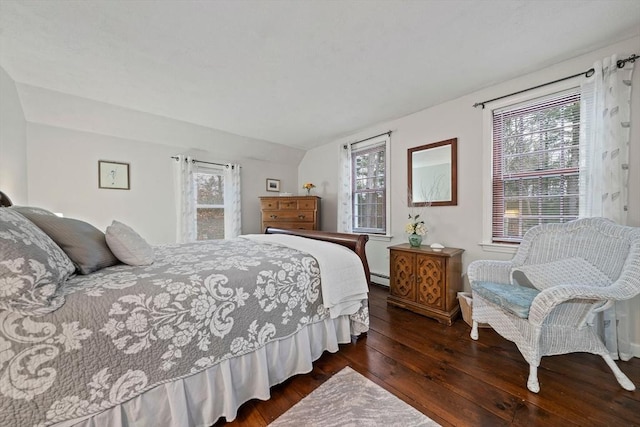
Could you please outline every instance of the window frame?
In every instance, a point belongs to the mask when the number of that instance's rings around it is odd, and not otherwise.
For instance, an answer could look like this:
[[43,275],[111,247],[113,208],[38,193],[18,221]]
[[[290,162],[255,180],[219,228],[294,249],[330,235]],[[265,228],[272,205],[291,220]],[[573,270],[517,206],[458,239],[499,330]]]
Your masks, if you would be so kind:
[[538,98],[549,96],[561,92],[579,88],[579,84],[571,80],[567,80],[535,89],[492,102],[490,106],[483,109],[483,138],[482,167],[483,171],[482,188],[483,201],[482,208],[482,240],[480,244],[484,251],[514,254],[519,246],[519,242],[507,243],[499,243],[493,242],[493,174],[494,170],[493,161],[493,112],[520,104],[532,101]]
[[[391,223],[390,206],[390,175],[389,171],[390,167],[390,135],[385,134],[350,145],[349,148],[351,156],[350,176],[351,210],[352,214],[351,223],[352,232],[366,234],[373,238],[390,238]],[[365,228],[357,228],[355,223],[356,217],[356,195],[363,192],[356,192],[354,186],[356,179],[354,164],[356,154],[368,151],[372,151],[378,146],[383,147],[385,155],[384,170],[384,216],[384,229],[379,231],[377,229]]]
[[[222,176],[223,180],[225,178],[224,173],[224,166],[208,165],[196,165],[193,176],[193,180],[195,200],[194,205],[195,213],[194,224],[196,241],[200,241],[198,238],[198,209],[223,209],[224,214],[226,214],[226,208],[225,203],[221,204],[198,204],[197,174],[217,175]],[[225,237],[225,230],[223,227],[223,240]],[[224,196],[224,188],[226,182],[223,186],[223,198]],[[222,239],[213,239],[217,241]]]

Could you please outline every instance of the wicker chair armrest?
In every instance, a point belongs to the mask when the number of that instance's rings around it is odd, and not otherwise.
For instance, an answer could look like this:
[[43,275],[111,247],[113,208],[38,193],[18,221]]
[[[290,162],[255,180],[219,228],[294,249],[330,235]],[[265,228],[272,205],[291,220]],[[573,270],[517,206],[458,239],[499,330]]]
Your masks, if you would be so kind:
[[467,270],[467,273],[470,283],[483,281],[499,283],[510,283],[512,265],[514,264],[510,261],[488,260],[477,260],[470,263]]
[[529,314],[529,321],[535,325],[541,325],[554,308],[560,304],[572,300],[589,300],[598,301],[617,300],[624,299],[610,286],[605,287],[578,285],[558,285],[544,290],[534,298]]

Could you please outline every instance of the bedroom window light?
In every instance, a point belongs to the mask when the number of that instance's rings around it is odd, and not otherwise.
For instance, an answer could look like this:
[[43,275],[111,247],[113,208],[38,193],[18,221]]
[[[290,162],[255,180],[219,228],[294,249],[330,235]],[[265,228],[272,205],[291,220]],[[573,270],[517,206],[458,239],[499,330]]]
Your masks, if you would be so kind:
[[484,244],[495,245],[519,243],[527,230],[536,225],[546,223],[561,223],[576,219],[579,213],[579,173],[580,97],[579,88],[560,89],[556,87],[553,93],[529,93],[528,98],[506,101],[485,113],[485,125],[489,127],[489,148],[485,131],[485,153],[490,151],[491,159],[485,159],[485,168],[488,163],[491,169],[490,173],[485,173],[485,197],[490,194],[490,200],[484,200]]
[[379,137],[356,144],[351,145],[351,180],[352,202],[352,230],[356,233],[386,235],[389,229],[388,218],[388,209],[389,205],[387,187],[388,181],[387,177],[388,165],[388,150],[389,136],[386,134]]
[[196,191],[196,230],[197,240],[220,239],[225,239],[224,212],[224,174],[222,169],[208,167],[204,167],[199,165],[194,176]]

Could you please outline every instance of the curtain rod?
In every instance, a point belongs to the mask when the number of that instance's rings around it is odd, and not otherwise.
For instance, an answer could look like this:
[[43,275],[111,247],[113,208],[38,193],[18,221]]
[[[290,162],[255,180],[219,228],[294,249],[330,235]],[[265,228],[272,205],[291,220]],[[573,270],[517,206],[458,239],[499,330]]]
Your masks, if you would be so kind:
[[390,136],[392,132],[390,129],[389,131],[370,137],[360,140],[348,144],[344,144],[343,147],[345,149],[349,146],[372,139],[376,138],[383,135],[387,135]]
[[[222,164],[213,162],[201,161],[196,159],[192,159],[192,163],[199,163],[208,164],[226,167],[230,167],[226,164]],[[171,156],[172,159],[179,160],[179,157],[177,156]],[[189,161],[188,160],[185,156],[185,161]]]
[[[588,78],[592,76],[595,72],[593,67],[585,72],[578,73],[573,75],[562,78],[549,82],[545,83],[532,87],[495,98],[473,104],[474,109],[475,108],[481,105],[484,110],[485,104],[529,91],[537,89],[542,87],[560,82],[577,77],[583,75]],[[640,59],[640,56],[633,54],[627,58],[617,61],[617,68],[623,68],[626,64],[628,62],[634,63],[636,59]]]

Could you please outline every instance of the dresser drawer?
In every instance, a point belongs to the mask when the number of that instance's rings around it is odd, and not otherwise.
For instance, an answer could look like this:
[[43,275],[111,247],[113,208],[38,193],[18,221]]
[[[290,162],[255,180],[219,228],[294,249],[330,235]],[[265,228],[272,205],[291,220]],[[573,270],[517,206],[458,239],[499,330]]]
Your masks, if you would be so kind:
[[279,209],[278,206],[279,201],[277,200],[270,199],[266,200],[261,200],[261,210],[274,210]]
[[277,211],[262,211],[262,222],[289,222],[293,221],[298,222],[314,222],[315,218],[314,211],[283,210]]
[[272,198],[261,200],[261,210],[317,210],[317,200],[314,198],[308,199],[304,198],[300,199],[294,199],[288,198],[284,199]]
[[281,200],[279,201],[278,202],[278,209],[283,210],[298,210],[298,201],[296,200]]
[[297,229],[314,230],[315,228],[313,222],[283,222],[263,221],[263,229],[266,229],[267,227],[271,227],[289,229]]
[[306,199],[302,200],[298,200],[298,209],[303,210],[316,210],[317,208],[317,200],[315,199]]

